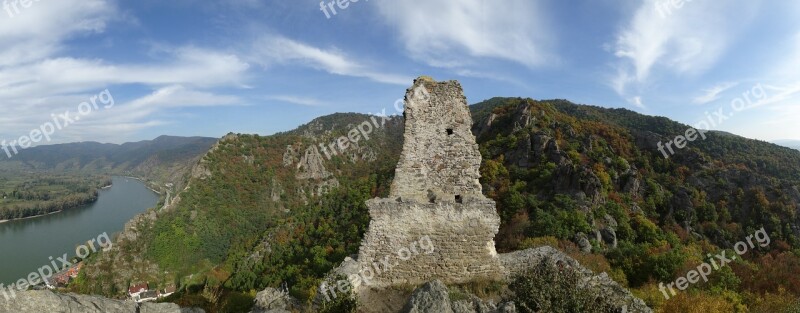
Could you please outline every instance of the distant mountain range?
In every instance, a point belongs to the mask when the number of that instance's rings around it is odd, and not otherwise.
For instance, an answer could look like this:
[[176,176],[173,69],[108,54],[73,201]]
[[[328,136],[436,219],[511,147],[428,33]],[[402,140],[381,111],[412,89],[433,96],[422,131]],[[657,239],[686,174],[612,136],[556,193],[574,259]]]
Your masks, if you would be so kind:
[[129,175],[161,182],[173,182],[177,185],[184,181],[184,177],[201,155],[208,151],[218,139],[205,137],[189,137],[161,136],[155,139],[121,144],[106,144],[95,142],[84,142],[39,146],[23,150],[18,154],[9,159],[4,154],[0,158],[0,169],[7,171],[53,171],[61,173],[77,172],[94,174]]

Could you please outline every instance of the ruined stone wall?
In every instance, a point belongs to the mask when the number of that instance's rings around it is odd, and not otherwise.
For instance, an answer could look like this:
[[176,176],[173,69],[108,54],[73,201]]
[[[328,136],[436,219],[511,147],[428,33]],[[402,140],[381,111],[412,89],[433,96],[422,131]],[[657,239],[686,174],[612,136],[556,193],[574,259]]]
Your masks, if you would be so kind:
[[[360,248],[357,267],[362,275],[365,270],[376,269],[387,256],[393,265],[387,270],[374,270],[375,277],[367,284],[371,286],[418,285],[438,278],[446,283],[462,283],[481,279],[496,280],[503,279],[505,272],[495,249],[494,238],[499,229],[500,219],[496,212],[495,202],[483,196],[479,180],[481,157],[475,138],[471,131],[472,119],[460,84],[455,81],[437,82],[427,78],[418,78],[406,93],[404,146],[396,171],[389,198],[367,201],[371,219],[370,225]],[[423,237],[428,238],[433,249],[432,253],[414,253],[409,259],[402,259],[401,252],[412,248]]]
[[479,181],[480,176],[479,171],[481,156],[474,136],[471,131],[472,119],[461,85],[457,81],[435,82],[430,79],[418,78],[406,93],[404,145],[391,190],[391,198],[400,198],[422,202],[439,201],[454,201],[457,195],[460,199],[473,198],[484,199]]
[[[374,199],[367,202],[372,220],[369,230],[362,243],[358,259],[362,269],[381,262],[387,258],[393,266],[387,271],[382,267],[368,284],[374,287],[384,287],[400,285],[419,285],[437,278],[446,283],[463,283],[480,279],[497,280],[505,275],[501,263],[496,251],[493,239],[499,228],[500,219],[496,213],[494,202],[490,200],[474,201],[465,204],[451,203],[423,203],[407,202],[401,203],[388,199]],[[429,243],[423,246],[420,242],[423,237],[429,238]]]

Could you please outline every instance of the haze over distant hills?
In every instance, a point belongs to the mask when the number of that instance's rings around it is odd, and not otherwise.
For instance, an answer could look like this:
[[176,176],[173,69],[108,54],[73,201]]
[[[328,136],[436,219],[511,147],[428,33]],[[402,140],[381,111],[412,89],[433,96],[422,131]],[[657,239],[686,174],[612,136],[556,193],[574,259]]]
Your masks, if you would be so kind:
[[164,183],[169,182],[179,185],[183,177],[200,156],[207,151],[217,140],[216,138],[202,137],[189,137],[161,136],[155,139],[121,144],[114,144],[91,142],[84,142],[39,146],[23,150],[18,154],[9,159],[4,154],[0,159],[0,169],[11,171],[39,171],[78,172],[92,174],[121,175],[128,175]]
[[23,150],[9,159],[4,152],[0,158],[0,219],[14,219],[35,216],[73,208],[97,200],[97,189],[111,183],[107,175],[120,175],[133,176],[141,179],[153,189],[161,191],[168,190],[167,185],[180,188],[193,164],[218,140],[214,138],[161,136],[156,139],[122,144],[103,144],[95,142],[85,142],[39,146]]
[[800,150],[800,140],[775,140],[777,141],[772,141],[776,144],[787,147],[795,149]]

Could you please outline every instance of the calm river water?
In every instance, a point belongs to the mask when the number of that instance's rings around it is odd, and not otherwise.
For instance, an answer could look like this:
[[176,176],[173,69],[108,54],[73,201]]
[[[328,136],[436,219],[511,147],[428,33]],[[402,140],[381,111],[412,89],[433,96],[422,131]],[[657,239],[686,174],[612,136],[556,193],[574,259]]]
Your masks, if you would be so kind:
[[76,247],[104,233],[112,236],[122,230],[126,222],[136,215],[157,204],[159,196],[137,180],[123,177],[113,177],[113,187],[99,191],[99,199],[94,203],[55,214],[29,219],[0,223],[0,283],[9,284],[26,277],[30,273],[50,263],[49,257],[52,256],[54,260],[68,252],[70,258],[74,256]]

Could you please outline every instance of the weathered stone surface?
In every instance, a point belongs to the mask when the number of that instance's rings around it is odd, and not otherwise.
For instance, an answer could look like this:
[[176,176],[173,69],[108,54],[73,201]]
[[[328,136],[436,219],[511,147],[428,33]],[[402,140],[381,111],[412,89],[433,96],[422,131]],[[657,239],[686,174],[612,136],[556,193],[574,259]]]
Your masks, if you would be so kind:
[[162,304],[146,303],[140,305],[134,302],[114,300],[93,296],[78,295],[72,294],[58,294],[45,290],[43,291],[29,291],[17,293],[16,297],[8,299],[0,298],[0,313],[72,313],[76,312],[85,313],[181,313],[181,309],[176,304],[168,303]]
[[469,299],[452,301],[449,296],[449,290],[441,281],[436,280],[430,282],[415,290],[407,303],[401,312],[406,313],[516,313],[516,307],[513,302],[507,302],[497,305],[490,301],[486,302],[473,295],[469,295]]
[[516,308],[514,302],[505,302],[500,304],[499,306],[490,301],[485,301],[473,295],[470,295],[470,299],[466,300],[453,301],[451,305],[454,313],[516,313]]
[[[374,199],[367,202],[372,220],[369,229],[362,243],[358,259],[364,269],[374,262],[378,262],[388,256],[397,263],[391,270],[376,274],[369,284],[374,287],[385,287],[397,285],[418,285],[434,279],[439,279],[449,284],[469,282],[478,279],[497,280],[503,276],[502,266],[496,252],[493,239],[499,228],[500,220],[495,211],[494,202],[490,200],[472,201],[461,204],[452,202],[432,203],[398,202],[387,199]],[[399,252],[404,249],[410,249],[416,244],[417,253],[412,253],[408,261],[400,258]],[[427,253],[418,243],[422,237],[429,238],[433,253]]]
[[296,156],[297,152],[293,145],[287,145],[286,151],[284,152],[283,157],[283,166],[286,167],[293,165],[296,161]]
[[589,240],[586,234],[582,233],[577,233],[575,239],[576,243],[581,251],[581,252],[586,253],[590,253],[592,248],[591,242]]
[[[472,120],[461,86],[457,81],[439,82],[420,77],[406,93],[404,146],[392,185],[389,199],[374,199],[367,202],[371,221],[359,252],[360,273],[370,269],[374,263],[389,257],[397,263],[391,270],[379,272],[368,282],[371,287],[386,287],[400,285],[418,285],[437,278],[448,284],[469,282],[478,279],[496,280],[502,278],[504,273],[495,249],[494,238],[499,229],[500,219],[496,212],[494,201],[483,196],[479,180],[481,157],[474,136],[471,131]],[[409,248],[423,237],[429,238],[434,248],[433,253],[415,253],[408,259],[398,258],[398,252]]]
[[449,298],[447,286],[440,281],[436,280],[426,284],[414,292],[402,312],[405,313],[449,313],[453,312]]
[[287,292],[272,288],[268,288],[256,294],[254,309],[253,307],[251,313],[288,313],[291,308],[297,306],[296,301],[289,296]]
[[458,196],[464,199],[471,198],[484,199],[481,190],[479,169],[481,162],[481,156],[474,136],[471,131],[472,119],[461,85],[456,81],[438,82],[425,78],[418,78],[406,93],[404,145],[391,190],[391,199],[401,198],[405,201],[410,200],[424,203],[432,200],[451,200]]
[[324,167],[323,161],[323,157],[315,146],[313,146],[308,148],[303,156],[297,165],[297,170],[296,179],[325,179],[333,175]]

